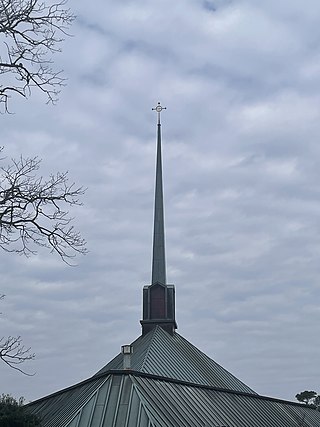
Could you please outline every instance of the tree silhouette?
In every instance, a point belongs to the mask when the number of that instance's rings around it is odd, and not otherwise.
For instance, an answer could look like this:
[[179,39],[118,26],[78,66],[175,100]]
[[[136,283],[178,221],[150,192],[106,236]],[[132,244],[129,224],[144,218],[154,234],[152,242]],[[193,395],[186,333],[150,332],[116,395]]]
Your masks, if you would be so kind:
[[9,112],[8,99],[14,94],[26,97],[30,96],[33,89],[37,89],[44,93],[48,102],[54,103],[65,81],[60,70],[54,70],[52,58],[53,54],[61,50],[60,46],[74,18],[71,12],[66,6],[67,0],[61,0],[48,5],[43,0],[0,0],[0,104],[5,112]]

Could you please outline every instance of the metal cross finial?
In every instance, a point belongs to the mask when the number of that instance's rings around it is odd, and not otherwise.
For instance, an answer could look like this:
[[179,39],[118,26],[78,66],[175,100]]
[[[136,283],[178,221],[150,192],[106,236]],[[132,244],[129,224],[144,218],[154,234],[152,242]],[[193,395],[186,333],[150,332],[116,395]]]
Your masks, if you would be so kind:
[[160,124],[160,114],[162,111],[162,110],[166,109],[166,107],[162,107],[159,101],[157,105],[154,109],[153,107],[152,110],[156,111],[158,115],[158,124]]

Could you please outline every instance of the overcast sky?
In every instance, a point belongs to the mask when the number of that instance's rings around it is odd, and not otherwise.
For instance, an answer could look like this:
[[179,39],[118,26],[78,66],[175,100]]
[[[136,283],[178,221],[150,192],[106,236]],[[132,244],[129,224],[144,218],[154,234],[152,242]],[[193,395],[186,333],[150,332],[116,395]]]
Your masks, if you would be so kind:
[[295,394],[306,389],[319,391],[320,257],[320,1],[310,0],[307,5],[300,1],[212,0],[121,0],[71,0],[70,5],[77,17],[72,29],[73,36],[64,42],[63,52],[55,57],[56,66],[64,69],[68,81],[56,106],[45,105],[45,98],[35,91],[28,101],[12,98],[11,107],[15,114],[1,116],[1,141],[7,158],[37,155],[43,159],[41,173],[45,176],[52,172],[69,170],[71,181],[88,188],[83,200],[85,206],[73,210],[75,225],[88,242],[89,255],[77,257],[77,267],[68,267],[56,256],[44,251],[29,259],[13,254],[1,253],[1,292],[7,295],[1,305],[1,335],[21,335],[38,357],[24,368],[37,374],[28,378],[0,363],[0,392],[32,400],[76,383],[92,375],[120,351],[120,346],[132,342],[140,333],[142,287],[150,282],[156,130],[156,114],[150,110],[159,100],[167,109],[162,116],[167,266],[167,281],[176,285],[176,313],[178,332],[260,394],[294,400]]

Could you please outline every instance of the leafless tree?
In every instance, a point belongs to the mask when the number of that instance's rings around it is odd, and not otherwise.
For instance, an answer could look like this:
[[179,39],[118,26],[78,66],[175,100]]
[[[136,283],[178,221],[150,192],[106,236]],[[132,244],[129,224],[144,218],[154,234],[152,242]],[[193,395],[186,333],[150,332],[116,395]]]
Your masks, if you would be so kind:
[[65,81],[60,70],[55,70],[52,65],[52,55],[61,50],[60,46],[73,20],[74,16],[66,6],[67,0],[48,1],[49,5],[41,0],[0,0],[0,73],[1,77],[0,90],[0,104],[5,112],[8,112],[8,102],[11,95],[15,93],[24,97],[30,96],[33,87],[41,90],[46,96],[48,102],[54,103],[57,99],[58,94]]
[[[36,246],[45,247],[58,254],[67,264],[78,253],[86,254],[85,241],[72,225],[72,218],[66,208],[73,205],[80,205],[79,198],[84,192],[83,188],[68,183],[67,173],[58,173],[46,179],[37,176],[41,161],[37,158],[29,158],[25,159],[21,157],[19,160],[12,160],[11,164],[0,168],[0,247],[6,251],[19,253],[28,256],[36,253]],[[4,361],[7,365],[25,374],[31,375],[19,367],[23,362],[34,359],[35,355],[31,352],[30,348],[24,346],[20,337],[9,336],[0,338],[0,360]],[[0,295],[0,301],[4,296]]]
[[[31,353],[31,348],[26,348],[22,343],[21,336],[15,337],[10,336],[6,338],[4,337],[0,338],[0,359],[10,367],[19,371],[27,375],[33,375],[23,370],[18,366],[27,361],[35,359],[35,354]],[[4,295],[0,295],[0,300],[4,299]]]
[[27,255],[35,254],[37,246],[46,247],[58,254],[67,264],[77,253],[86,254],[85,241],[72,225],[73,218],[69,215],[67,208],[74,205],[80,205],[79,198],[84,192],[83,187],[76,187],[74,183],[69,184],[67,173],[59,173],[52,175],[48,179],[38,178],[37,173],[39,169],[40,162],[39,158],[29,158],[25,159],[21,157],[19,160],[13,160],[9,166],[0,168],[0,247],[6,251]]
[[31,349],[26,347],[22,345],[22,341],[20,336],[14,337],[9,336],[8,338],[4,338],[4,337],[0,339],[0,359],[4,362],[10,367],[26,375],[32,376],[34,374],[31,374],[22,369],[18,366],[25,362],[29,360],[33,360],[35,358],[35,354],[31,353]]
[[[77,253],[86,253],[85,241],[72,225],[72,219],[66,207],[79,204],[79,198],[85,190],[69,183],[67,173],[58,173],[46,179],[38,177],[40,162],[38,158],[22,158],[13,161],[7,166],[0,168],[0,247],[6,251],[29,255],[34,254],[37,246],[47,247],[58,254],[67,263]],[[55,103],[61,88],[66,83],[61,71],[53,68],[53,54],[61,50],[61,43],[75,17],[67,6],[67,0],[0,0],[0,112],[9,112],[9,100],[14,93],[26,98],[30,96],[34,88],[44,93],[48,103]],[[0,337],[0,359],[13,368],[25,373],[18,365],[35,357],[28,348],[23,346],[21,337]],[[0,295],[0,300],[4,297]]]

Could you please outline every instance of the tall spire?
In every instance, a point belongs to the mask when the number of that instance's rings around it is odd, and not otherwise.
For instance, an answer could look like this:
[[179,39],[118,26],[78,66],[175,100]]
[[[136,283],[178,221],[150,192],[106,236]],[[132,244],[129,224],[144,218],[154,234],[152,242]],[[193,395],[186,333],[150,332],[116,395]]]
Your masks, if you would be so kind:
[[142,334],[144,335],[151,331],[155,327],[159,326],[172,335],[177,327],[175,319],[175,290],[174,285],[167,285],[166,280],[165,240],[164,231],[164,217],[163,196],[162,173],[161,142],[161,123],[160,116],[163,108],[160,103],[153,109],[158,113],[157,132],[157,148],[156,171],[155,196],[154,217],[153,251],[152,264],[152,280],[150,285],[143,286],[143,318],[140,322],[142,326]]
[[166,271],[165,248],[164,221],[163,193],[162,172],[161,138],[161,124],[160,115],[162,110],[167,108],[161,106],[159,101],[158,104],[153,110],[157,111],[158,118],[157,129],[157,149],[156,172],[155,194],[154,217],[153,251],[152,266],[152,277],[151,284],[157,283],[166,284]]

